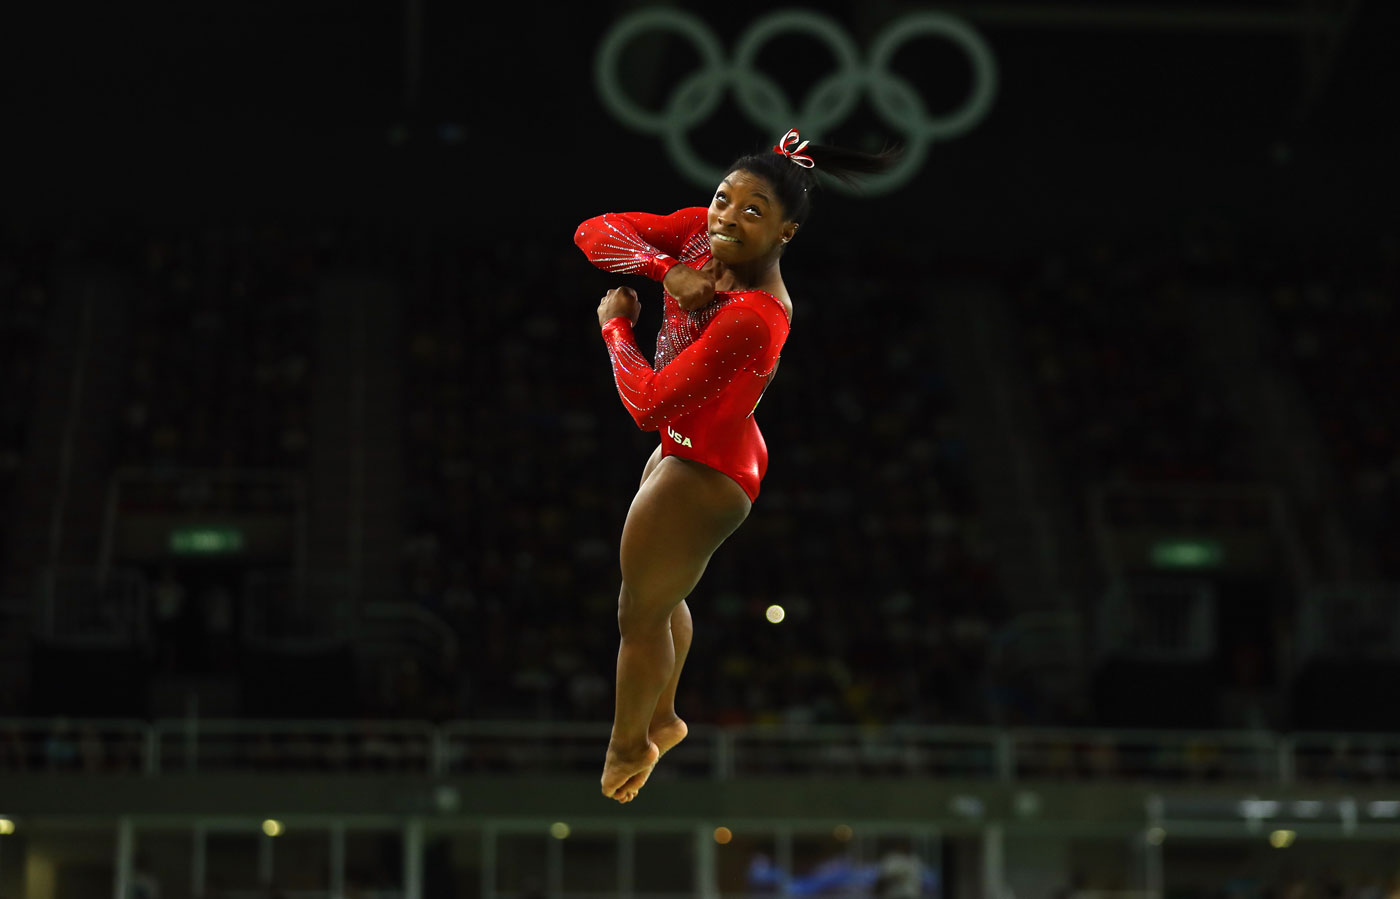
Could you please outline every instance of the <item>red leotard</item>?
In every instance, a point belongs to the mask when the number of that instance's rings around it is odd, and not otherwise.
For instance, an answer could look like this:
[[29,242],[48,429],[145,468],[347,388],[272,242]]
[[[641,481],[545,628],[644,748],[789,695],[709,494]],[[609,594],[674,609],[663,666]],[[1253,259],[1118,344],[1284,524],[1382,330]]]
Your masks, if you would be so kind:
[[[636,344],[631,322],[623,316],[608,321],[603,328],[619,395],[640,429],[661,431],[662,453],[698,461],[733,478],[754,501],[767,467],[767,449],[753,413],[775,371],[790,326],[786,311],[778,298],[762,290],[718,291],[712,304],[687,313],[669,293],[664,293],[664,315],[652,368]],[[596,266],[615,273],[642,274],[660,282],[671,266],[679,262],[699,270],[711,259],[706,207],[692,207],[664,216],[641,213],[610,213],[583,222],[574,240]]]

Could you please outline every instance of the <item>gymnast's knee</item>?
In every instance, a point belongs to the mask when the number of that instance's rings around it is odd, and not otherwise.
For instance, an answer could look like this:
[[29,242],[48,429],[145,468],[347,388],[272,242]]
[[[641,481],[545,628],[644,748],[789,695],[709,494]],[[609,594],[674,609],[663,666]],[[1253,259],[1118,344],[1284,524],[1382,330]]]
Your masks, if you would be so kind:
[[618,615],[619,632],[622,636],[639,635],[668,628],[672,613],[682,597],[649,596],[642,592],[630,589],[625,581],[619,594]]

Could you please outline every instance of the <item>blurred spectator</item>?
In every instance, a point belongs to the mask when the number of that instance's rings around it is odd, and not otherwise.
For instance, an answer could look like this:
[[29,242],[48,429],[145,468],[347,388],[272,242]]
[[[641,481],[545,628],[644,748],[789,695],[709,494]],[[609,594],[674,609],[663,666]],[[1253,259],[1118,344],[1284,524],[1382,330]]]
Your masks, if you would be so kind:
[[236,637],[234,620],[235,598],[229,585],[221,580],[208,585],[202,593],[198,604],[202,617],[204,645],[204,667],[208,670],[218,671],[227,670],[232,666]]
[[77,767],[79,760],[79,749],[78,742],[72,722],[61,717],[54,722],[53,728],[44,740],[43,748],[46,766],[50,770],[66,771]]
[[915,852],[911,842],[901,841],[890,845],[880,858],[878,878],[875,885],[874,894],[877,899],[917,899],[924,894],[923,887],[927,871],[925,865]]
[[181,640],[185,614],[186,589],[177,577],[173,566],[167,565],[162,567],[159,578],[152,588],[152,630],[158,669],[165,671],[177,670],[182,661]]

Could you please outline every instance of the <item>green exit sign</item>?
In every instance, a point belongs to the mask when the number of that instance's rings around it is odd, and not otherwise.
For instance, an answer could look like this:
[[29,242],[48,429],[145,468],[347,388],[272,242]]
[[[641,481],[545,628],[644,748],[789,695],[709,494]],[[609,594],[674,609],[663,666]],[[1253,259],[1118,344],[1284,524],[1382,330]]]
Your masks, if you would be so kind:
[[231,554],[241,552],[244,546],[244,535],[241,529],[223,526],[180,527],[171,531],[169,539],[169,548],[172,553],[178,555],[214,555]]
[[1160,568],[1181,569],[1218,567],[1224,559],[1224,547],[1218,540],[1194,539],[1158,540],[1151,548],[1150,557],[1153,565]]

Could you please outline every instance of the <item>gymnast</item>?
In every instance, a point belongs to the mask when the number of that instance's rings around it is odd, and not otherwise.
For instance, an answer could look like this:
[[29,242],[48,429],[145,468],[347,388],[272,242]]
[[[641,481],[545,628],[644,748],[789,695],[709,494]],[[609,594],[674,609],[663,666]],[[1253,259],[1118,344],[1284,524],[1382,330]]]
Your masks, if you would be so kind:
[[687,736],[687,726],[674,709],[677,687],[694,632],[687,596],[695,589],[714,551],[746,520],[766,472],[768,455],[754,412],[775,374],[793,317],[793,304],[780,273],[780,259],[808,216],[818,171],[854,185],[859,175],[887,170],[898,157],[898,150],[871,153],[804,142],[793,128],[771,149],[739,157],[728,169],[708,206],[684,208],[670,214],[609,213],[584,221],[574,239],[592,264],[609,272],[646,276],[663,284],[663,318],[652,363],[639,350],[633,330],[641,311],[637,293],[627,285],[607,291],[596,310],[621,402],[641,429],[660,432],[660,443],[645,465],[622,530],[615,713],[601,780],[602,794],[624,804],[634,800],[661,756]]

